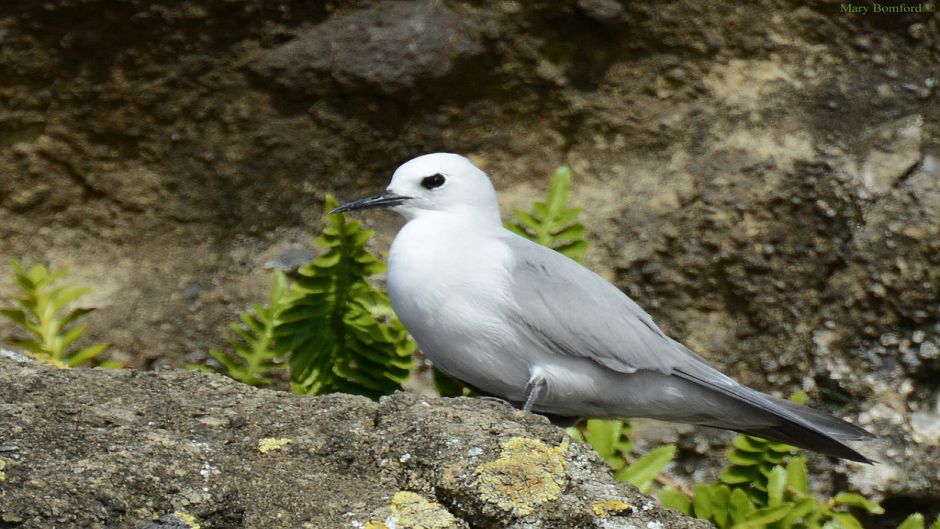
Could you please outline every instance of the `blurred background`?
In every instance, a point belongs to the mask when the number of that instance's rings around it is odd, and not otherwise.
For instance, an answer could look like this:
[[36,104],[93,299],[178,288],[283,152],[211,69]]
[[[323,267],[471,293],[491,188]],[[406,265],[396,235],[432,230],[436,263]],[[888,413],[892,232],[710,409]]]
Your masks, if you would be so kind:
[[[828,483],[883,497],[888,513],[940,512],[940,99],[940,26],[932,3],[913,13],[872,13],[873,2],[737,2],[576,0],[556,1],[374,1],[202,0],[198,1],[6,0],[0,6],[0,257],[70,269],[71,280],[93,288],[82,303],[98,309],[86,319],[89,340],[110,342],[110,359],[141,370],[211,363],[208,350],[224,346],[225,329],[250,303],[263,302],[277,263],[298,264],[318,254],[311,237],[322,229],[325,196],[352,199],[383,189],[396,165],[420,154],[443,150],[467,155],[493,177],[506,212],[541,197],[556,166],[569,165],[574,173],[571,202],[582,207],[590,245],[585,261],[643,305],[666,331],[745,383],[780,396],[803,388],[813,405],[853,420],[884,438],[866,453],[883,462],[873,467],[824,466]],[[695,480],[731,437],[711,430],[637,425],[637,443],[678,442],[679,469]],[[372,249],[383,252],[402,221],[390,213],[359,215],[378,234]],[[14,324],[0,320],[0,339],[8,344],[18,338]],[[12,273],[1,273],[0,296],[13,295]]]

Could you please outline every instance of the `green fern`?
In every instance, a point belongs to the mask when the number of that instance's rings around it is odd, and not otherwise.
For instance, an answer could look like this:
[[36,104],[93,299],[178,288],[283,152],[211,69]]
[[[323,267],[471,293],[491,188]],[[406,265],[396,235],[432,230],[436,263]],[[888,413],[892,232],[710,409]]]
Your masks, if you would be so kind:
[[[398,390],[409,375],[413,364],[412,355],[416,346],[394,315],[385,292],[371,286],[368,279],[385,271],[385,264],[365,247],[374,233],[364,229],[360,221],[347,221],[344,214],[329,214],[329,224],[315,242],[327,252],[299,270],[300,277],[291,287],[291,296],[276,328],[277,349],[288,356],[294,391],[299,393],[316,394],[339,392],[360,394],[375,398]],[[332,210],[338,203],[328,196],[325,209]]]
[[568,206],[569,193],[572,182],[572,171],[567,167],[560,167],[555,172],[552,178],[544,201],[534,202],[532,213],[517,209],[513,209],[514,220],[505,223],[506,228],[533,241],[556,250],[567,256],[580,261],[588,246],[584,238],[586,231],[585,225],[577,221],[583,209]]
[[632,430],[631,424],[617,420],[606,420],[590,419],[580,428],[568,428],[568,434],[576,439],[589,442],[594,449],[609,465],[616,479],[633,484],[643,492],[648,494],[652,489],[654,483],[668,463],[675,459],[676,445],[668,444],[658,447],[637,459],[632,456],[633,445],[629,437]]
[[245,312],[240,315],[240,322],[232,323],[230,327],[234,335],[228,338],[231,351],[212,350],[211,355],[226,368],[227,375],[246,384],[257,386],[270,384],[274,381],[269,375],[274,371],[283,368],[282,362],[283,356],[274,348],[275,331],[280,314],[288,305],[288,284],[285,274],[279,270],[275,270],[267,305],[252,304],[252,312]]
[[[828,500],[822,500],[811,495],[805,457],[796,455],[796,447],[739,434],[733,441],[734,448],[728,453],[729,466],[720,474],[718,482],[697,484],[690,495],[672,487],[665,487],[658,494],[663,505],[714,523],[720,529],[862,529],[862,525],[851,510],[860,509],[870,514],[883,514],[883,508],[858,493],[840,492]],[[923,516],[911,515],[898,529],[923,529]],[[799,392],[790,399],[802,404],[805,394]],[[940,529],[940,519],[930,528]]]
[[75,350],[72,346],[87,331],[85,326],[75,325],[76,321],[94,310],[90,308],[76,308],[66,311],[67,307],[89,292],[88,288],[68,284],[55,286],[69,274],[64,268],[53,272],[43,265],[36,265],[26,270],[18,260],[12,260],[15,280],[21,294],[13,299],[17,306],[0,309],[0,313],[20,326],[32,337],[15,341],[18,345],[30,352],[35,358],[60,367],[75,367],[92,361],[104,352],[110,345],[103,343],[97,344]]
[[[924,529],[925,524],[925,520],[923,515],[919,513],[914,513],[907,517],[898,527],[898,529]],[[940,529],[940,516],[939,516],[929,528],[930,529]]]

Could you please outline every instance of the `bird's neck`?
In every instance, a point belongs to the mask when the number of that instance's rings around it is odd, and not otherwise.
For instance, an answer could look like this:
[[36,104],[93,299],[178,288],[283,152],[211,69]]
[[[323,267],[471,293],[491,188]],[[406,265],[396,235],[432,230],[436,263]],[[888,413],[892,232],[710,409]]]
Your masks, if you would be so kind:
[[430,226],[437,226],[440,230],[457,231],[466,231],[487,232],[502,229],[502,221],[498,207],[490,208],[455,208],[444,211],[424,211],[408,219],[409,223],[415,223]]

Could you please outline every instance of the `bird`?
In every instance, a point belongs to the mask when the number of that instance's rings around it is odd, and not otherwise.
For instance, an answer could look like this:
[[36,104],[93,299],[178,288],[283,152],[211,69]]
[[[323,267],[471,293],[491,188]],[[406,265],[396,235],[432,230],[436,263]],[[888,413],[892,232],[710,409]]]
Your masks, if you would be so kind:
[[393,240],[388,255],[387,290],[396,315],[434,366],[485,395],[510,402],[525,411],[563,417],[620,418],[640,417],[726,429],[800,447],[834,457],[865,463],[873,462],[845,442],[875,438],[869,431],[826,413],[763,393],[724,375],[696,353],[663,332],[645,310],[614,285],[567,256],[518,235],[504,227],[495,189],[488,175],[463,156],[449,152],[421,155],[397,167],[385,191],[335,207],[335,213],[385,207],[403,216],[406,221]]

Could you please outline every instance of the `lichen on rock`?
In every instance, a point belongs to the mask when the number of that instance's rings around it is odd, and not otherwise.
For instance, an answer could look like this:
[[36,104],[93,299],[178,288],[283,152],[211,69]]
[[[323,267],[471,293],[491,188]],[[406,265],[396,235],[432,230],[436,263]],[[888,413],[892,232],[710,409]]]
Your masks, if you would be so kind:
[[293,442],[290,438],[264,438],[259,440],[258,445],[258,451],[265,454],[275,451],[282,450]]
[[540,440],[521,437],[514,437],[501,443],[501,452],[497,460],[480,465],[475,471],[477,489],[484,500],[518,516],[526,516],[532,513],[535,507],[558,498],[567,481],[564,455],[568,448],[568,443],[564,442],[557,447],[551,448]]
[[393,496],[390,503],[391,519],[397,528],[404,529],[451,529],[457,527],[457,519],[440,504],[426,499],[421,495],[407,491],[400,491]]
[[596,515],[603,518],[622,513],[630,509],[630,505],[620,500],[609,500],[605,501],[592,503],[592,509]]

